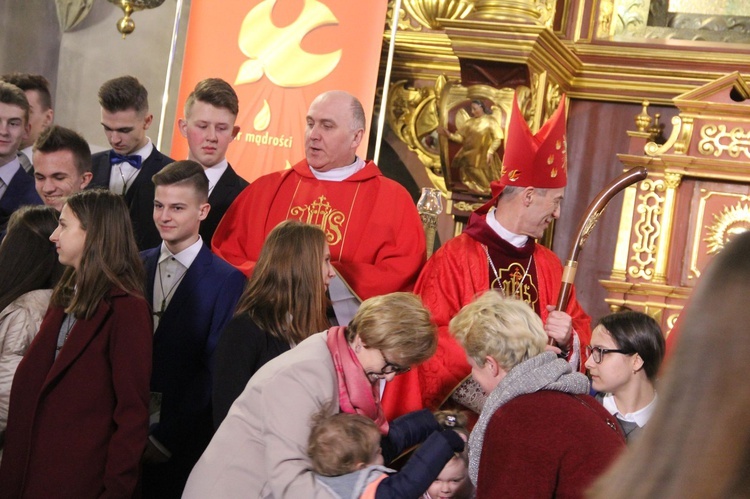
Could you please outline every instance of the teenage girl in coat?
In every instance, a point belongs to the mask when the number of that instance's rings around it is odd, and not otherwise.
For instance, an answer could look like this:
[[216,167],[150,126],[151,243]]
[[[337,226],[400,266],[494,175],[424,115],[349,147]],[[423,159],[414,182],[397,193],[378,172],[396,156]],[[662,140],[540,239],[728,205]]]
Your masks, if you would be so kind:
[[143,269],[134,240],[129,215],[121,196],[105,191],[81,191],[68,199],[62,210],[58,226],[50,238],[56,247],[60,262],[67,267],[61,280],[54,289],[49,310],[34,341],[18,367],[12,386],[4,455],[0,469],[0,497],[41,497],[74,498],[93,497],[124,498],[133,496],[138,480],[139,463],[147,439],[152,326],[148,304],[143,298]]

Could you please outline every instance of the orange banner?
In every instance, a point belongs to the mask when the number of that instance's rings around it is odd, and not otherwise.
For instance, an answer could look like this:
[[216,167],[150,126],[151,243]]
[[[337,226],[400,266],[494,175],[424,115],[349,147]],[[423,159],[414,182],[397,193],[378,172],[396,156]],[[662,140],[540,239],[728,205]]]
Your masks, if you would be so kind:
[[[318,94],[328,90],[346,90],[361,99],[367,116],[371,117],[383,38],[387,1],[379,0],[192,0],[178,102],[178,118],[183,117],[184,102],[198,81],[211,77],[219,77],[232,84],[239,97],[240,110],[237,121],[241,131],[227,152],[228,161],[238,173],[250,182],[267,173],[285,168],[304,157],[305,118],[309,105]],[[175,128],[170,156],[176,159],[188,158],[187,142]],[[358,153],[363,157],[367,149],[368,130]]]

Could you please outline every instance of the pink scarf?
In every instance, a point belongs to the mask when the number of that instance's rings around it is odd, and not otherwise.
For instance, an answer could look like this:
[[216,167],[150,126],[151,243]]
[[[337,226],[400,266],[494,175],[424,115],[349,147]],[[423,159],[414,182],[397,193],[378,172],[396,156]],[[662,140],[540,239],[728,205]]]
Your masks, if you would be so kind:
[[380,404],[379,383],[371,383],[366,374],[355,353],[348,344],[345,335],[346,327],[336,326],[329,328],[327,336],[327,344],[336,370],[339,392],[339,403],[341,411],[346,413],[363,415],[374,421],[384,435],[388,434],[389,426]]

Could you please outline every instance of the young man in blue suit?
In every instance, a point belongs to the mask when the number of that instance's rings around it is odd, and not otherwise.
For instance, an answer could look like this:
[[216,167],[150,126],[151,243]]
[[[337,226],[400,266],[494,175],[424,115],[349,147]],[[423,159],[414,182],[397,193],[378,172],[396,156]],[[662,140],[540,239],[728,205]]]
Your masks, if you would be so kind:
[[154,187],[151,181],[152,176],[173,160],[159,152],[146,134],[153,121],[153,115],[149,111],[147,90],[134,76],[122,76],[105,82],[100,88],[98,95],[101,108],[101,122],[105,134],[112,149],[94,154],[92,158],[92,169],[93,177],[88,188],[105,188],[124,196],[130,212],[137,244],[140,249],[147,249],[159,244],[160,239],[154,227],[151,214],[154,192]]
[[20,145],[29,132],[29,103],[23,91],[14,85],[0,81],[0,241],[4,235],[8,220],[13,212],[17,210],[20,206],[32,204],[43,204],[35,189],[34,180],[22,167],[17,155]]
[[153,220],[162,238],[162,245],[142,252],[147,277],[146,292],[154,311],[154,335],[151,422],[149,439],[144,456],[143,497],[162,498],[179,498],[192,468],[209,442],[213,434],[211,396],[214,351],[221,333],[232,315],[245,283],[244,275],[211,253],[209,243],[199,236],[199,227],[211,209],[208,203],[208,180],[200,164],[187,160],[172,163],[153,176],[155,195],[153,202]]

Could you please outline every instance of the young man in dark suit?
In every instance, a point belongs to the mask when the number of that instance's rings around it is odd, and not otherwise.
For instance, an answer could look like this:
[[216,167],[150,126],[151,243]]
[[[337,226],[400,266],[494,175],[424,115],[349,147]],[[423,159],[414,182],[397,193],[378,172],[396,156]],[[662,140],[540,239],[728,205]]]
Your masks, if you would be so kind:
[[248,183],[236,173],[226,159],[226,151],[241,129],[235,123],[239,110],[238,98],[234,90],[226,81],[216,78],[209,78],[198,83],[186,101],[184,109],[185,118],[179,120],[179,128],[181,133],[188,141],[190,159],[201,164],[209,180],[209,201],[212,210],[201,226],[200,234],[209,246],[219,222],[231,204]]
[[134,76],[122,76],[105,82],[100,88],[98,95],[101,108],[101,122],[111,150],[92,155],[92,169],[93,177],[88,188],[105,188],[123,195],[129,208],[138,247],[142,249],[153,247],[160,241],[151,216],[154,190],[150,177],[174,160],[159,152],[146,134],[153,121],[153,116],[149,111],[147,90]]
[[144,458],[143,493],[146,498],[179,498],[192,468],[209,442],[213,434],[211,396],[214,351],[221,333],[232,315],[245,283],[245,276],[211,252],[209,244],[200,237],[199,228],[211,210],[208,200],[208,180],[200,164],[187,160],[172,163],[153,176],[155,195],[153,202],[153,220],[163,240],[160,246],[141,253],[146,269],[146,293],[154,311],[154,332],[153,367],[151,383],[152,399],[150,435]]
[[29,103],[29,121],[30,129],[28,135],[22,142],[18,152],[19,159],[26,172],[30,174],[34,173],[33,156],[33,146],[42,133],[52,125],[54,117],[54,111],[52,107],[52,100],[47,79],[43,75],[24,73],[12,73],[1,76],[0,80],[13,84],[23,90]]
[[23,91],[14,85],[0,81],[0,241],[4,235],[8,220],[13,212],[17,210],[20,206],[32,204],[43,204],[36,191],[33,178],[23,169],[17,155],[20,145],[29,132],[29,103]]

